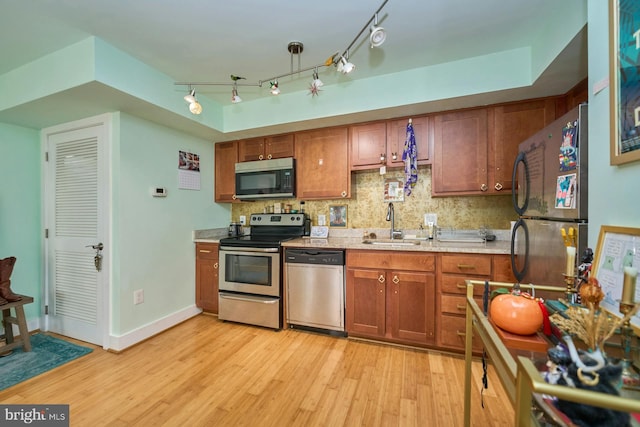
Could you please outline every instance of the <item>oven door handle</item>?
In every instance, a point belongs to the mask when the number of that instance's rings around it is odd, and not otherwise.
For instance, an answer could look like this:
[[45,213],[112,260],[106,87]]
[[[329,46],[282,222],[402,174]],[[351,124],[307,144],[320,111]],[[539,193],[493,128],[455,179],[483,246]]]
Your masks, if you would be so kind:
[[220,298],[233,300],[253,302],[267,304],[275,304],[279,302],[278,298],[272,299],[256,298],[249,296],[239,296],[220,293],[219,296]]
[[222,246],[218,249],[221,251],[236,252],[247,252],[270,253],[275,253],[279,252],[279,248],[266,248],[244,247],[236,247]]

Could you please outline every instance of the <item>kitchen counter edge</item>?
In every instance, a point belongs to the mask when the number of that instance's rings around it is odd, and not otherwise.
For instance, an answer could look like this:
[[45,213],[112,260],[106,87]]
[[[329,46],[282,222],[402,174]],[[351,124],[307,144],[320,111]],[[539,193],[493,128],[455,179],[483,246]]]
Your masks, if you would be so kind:
[[445,243],[432,240],[426,241],[420,241],[420,244],[412,245],[396,245],[388,244],[380,245],[368,244],[362,243],[362,238],[330,238],[324,239],[304,237],[283,242],[282,247],[315,248],[344,249],[354,249],[388,251],[435,252],[469,253],[486,254],[510,254],[510,241],[497,240],[492,242],[480,243]]

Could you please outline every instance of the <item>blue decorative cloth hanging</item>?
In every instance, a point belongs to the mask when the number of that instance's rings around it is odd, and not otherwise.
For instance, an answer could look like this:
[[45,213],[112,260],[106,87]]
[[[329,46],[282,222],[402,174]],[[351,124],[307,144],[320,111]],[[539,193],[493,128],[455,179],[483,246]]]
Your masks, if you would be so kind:
[[415,136],[411,119],[409,119],[406,131],[406,138],[402,158],[404,164],[405,180],[404,191],[407,196],[411,195],[412,190],[415,186],[418,178],[417,161],[417,150]]

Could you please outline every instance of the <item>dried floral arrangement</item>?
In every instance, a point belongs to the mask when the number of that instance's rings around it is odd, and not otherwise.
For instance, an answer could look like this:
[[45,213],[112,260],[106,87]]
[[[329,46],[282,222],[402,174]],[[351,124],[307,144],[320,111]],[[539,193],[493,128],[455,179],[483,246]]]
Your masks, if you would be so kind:
[[571,306],[563,313],[568,317],[565,317],[558,313],[555,313],[550,317],[551,321],[567,334],[574,335],[580,339],[592,350],[598,349],[603,350],[603,344],[614,334],[617,329],[634,315],[640,308],[640,303],[636,304],[624,317],[618,318],[594,307],[593,303],[587,301],[587,307]]

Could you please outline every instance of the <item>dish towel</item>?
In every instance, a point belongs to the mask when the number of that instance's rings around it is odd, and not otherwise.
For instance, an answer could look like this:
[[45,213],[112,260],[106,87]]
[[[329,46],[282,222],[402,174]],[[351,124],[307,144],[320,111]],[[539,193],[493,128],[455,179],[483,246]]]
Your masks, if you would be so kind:
[[405,180],[404,191],[407,196],[411,195],[412,190],[416,185],[418,176],[417,163],[417,150],[415,136],[411,119],[409,119],[406,131],[406,138],[402,158],[404,164]]

